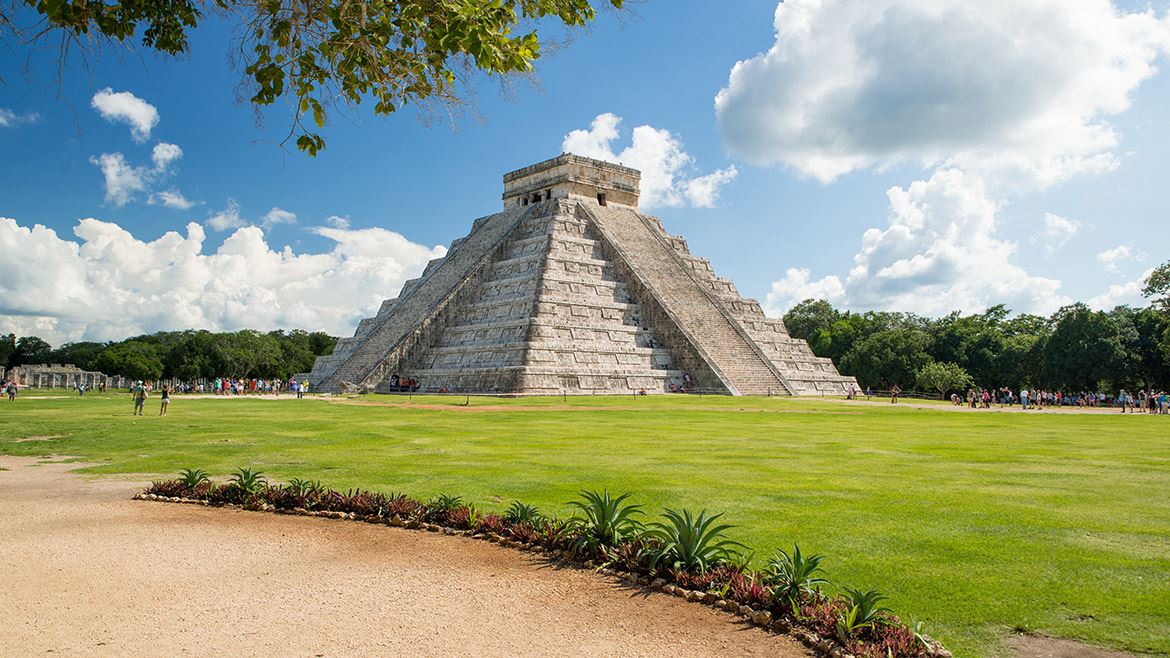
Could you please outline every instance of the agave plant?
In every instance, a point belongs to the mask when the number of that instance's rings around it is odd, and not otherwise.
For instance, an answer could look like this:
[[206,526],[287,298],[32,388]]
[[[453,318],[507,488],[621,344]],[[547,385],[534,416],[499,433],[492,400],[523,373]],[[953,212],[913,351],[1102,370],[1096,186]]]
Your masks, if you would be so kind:
[[820,566],[823,556],[816,554],[805,556],[801,551],[798,545],[794,544],[794,551],[790,554],[780,549],[769,562],[764,571],[766,581],[771,585],[776,595],[786,597],[790,603],[796,604],[805,595],[816,596],[819,586],[829,583],[823,578],[814,575],[822,570]]
[[641,525],[634,517],[642,513],[640,505],[628,504],[624,502],[631,494],[623,494],[615,498],[610,496],[609,492],[582,491],[580,495],[583,500],[569,502],[580,513],[569,520],[569,530],[577,534],[573,547],[574,552],[586,552],[593,555],[600,555],[605,549],[615,547],[627,539],[636,536],[641,529]]
[[513,502],[505,512],[504,519],[508,524],[513,525],[522,523],[526,523],[534,527],[539,524],[542,516],[537,507],[527,504],[522,503],[518,500]]
[[248,495],[253,495],[259,492],[267,482],[262,473],[245,468],[239,468],[229,479],[230,484],[235,486]]
[[180,471],[178,481],[189,490],[193,490],[201,484],[211,480],[205,470],[186,468]]
[[839,639],[845,643],[859,631],[865,628],[872,628],[881,618],[881,613],[890,611],[889,609],[878,605],[885,597],[875,590],[871,590],[863,592],[858,589],[846,588],[846,607],[837,619],[836,630]]
[[726,538],[726,531],[734,526],[715,523],[721,514],[709,516],[704,511],[695,516],[685,509],[681,513],[668,509],[664,512],[667,522],[656,522],[648,526],[645,535],[657,543],[647,549],[649,566],[654,569],[664,562],[666,567],[675,571],[696,571],[703,572],[716,565],[727,561],[736,548],[743,548],[742,544]]

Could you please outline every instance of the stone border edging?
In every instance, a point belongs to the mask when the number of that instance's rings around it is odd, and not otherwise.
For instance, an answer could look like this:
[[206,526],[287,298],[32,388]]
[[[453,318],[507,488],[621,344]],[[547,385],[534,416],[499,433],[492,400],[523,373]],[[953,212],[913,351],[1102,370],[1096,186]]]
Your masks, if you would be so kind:
[[[458,529],[413,519],[405,520],[396,514],[390,518],[359,516],[351,512],[309,510],[301,508],[285,510],[266,503],[240,505],[232,504],[214,504],[206,500],[164,496],[139,492],[133,496],[133,500],[187,504],[208,507],[223,507],[249,511],[350,521],[471,538],[497,544],[502,547],[545,555],[560,564],[577,568],[590,569],[602,575],[617,579],[626,586],[639,588],[648,593],[657,592],[683,599],[687,602],[706,605],[733,615],[768,632],[793,637],[809,649],[826,658],[855,658],[836,639],[823,637],[814,631],[783,618],[774,620],[771,612],[764,610],[758,611],[712,593],[683,588],[663,578],[598,565],[593,560],[581,561],[571,559],[571,552],[563,549],[548,549],[538,544],[527,544],[499,534]],[[934,658],[952,658],[952,653],[932,638],[927,638],[927,656]]]

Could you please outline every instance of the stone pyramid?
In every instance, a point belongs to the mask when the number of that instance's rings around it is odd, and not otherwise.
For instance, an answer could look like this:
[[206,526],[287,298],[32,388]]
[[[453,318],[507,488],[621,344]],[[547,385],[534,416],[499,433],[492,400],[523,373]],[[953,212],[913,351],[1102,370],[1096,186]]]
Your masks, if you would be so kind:
[[420,277],[405,283],[397,298],[385,301],[376,316],[361,321],[353,337],[340,339],[333,354],[318,358],[309,378],[317,391],[390,391],[393,375],[418,380],[419,390],[521,394],[661,393],[684,389],[738,395],[843,395],[858,384],[854,378],[840,375],[829,359],[816,357],[804,341],[789,336],[781,320],[766,317],[757,301],[741,297],[731,281],[716,276],[707,260],[691,255],[683,238],[668,234],[658,219],[642,213],[637,207],[640,175],[635,169],[568,154],[504,175],[504,211],[475,220],[469,235],[452,243],[446,257],[431,261]]

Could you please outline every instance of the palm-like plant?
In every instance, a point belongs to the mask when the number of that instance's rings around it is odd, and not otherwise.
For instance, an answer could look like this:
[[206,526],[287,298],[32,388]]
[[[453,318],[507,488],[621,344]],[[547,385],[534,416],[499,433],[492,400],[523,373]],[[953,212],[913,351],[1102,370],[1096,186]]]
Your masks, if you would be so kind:
[[245,468],[239,468],[236,473],[229,478],[229,482],[245,493],[250,495],[258,493],[261,488],[268,483],[261,472]]
[[514,501],[509,507],[505,513],[504,518],[507,523],[511,525],[522,523],[527,523],[535,528],[543,517],[536,506]]
[[846,588],[846,594],[847,606],[836,622],[836,629],[839,639],[844,643],[862,629],[872,627],[881,620],[881,613],[890,611],[889,609],[878,605],[885,597],[875,590],[863,591],[858,589]]
[[803,555],[798,545],[794,544],[794,551],[790,554],[780,549],[765,568],[765,578],[777,596],[784,596],[791,602],[797,602],[805,595],[815,595],[818,586],[829,583],[823,578],[814,575],[822,571],[820,564],[824,557],[818,554]]
[[640,505],[624,503],[630,494],[623,494],[615,498],[610,496],[609,492],[582,491],[580,495],[583,500],[568,503],[577,509],[581,516],[575,515],[569,522],[571,530],[578,534],[573,546],[575,552],[587,552],[594,555],[602,554],[605,549],[614,547],[637,534],[642,526],[634,517],[642,513]]
[[203,469],[195,469],[187,468],[180,471],[179,480],[188,490],[193,490],[201,484],[210,480],[208,475]]
[[743,548],[742,544],[726,538],[726,531],[735,526],[715,523],[722,514],[708,516],[704,510],[696,516],[684,509],[681,513],[668,509],[663,513],[668,521],[650,524],[644,534],[652,543],[647,549],[649,566],[654,569],[665,560],[667,567],[676,571],[695,571],[702,572],[729,559],[737,548]]

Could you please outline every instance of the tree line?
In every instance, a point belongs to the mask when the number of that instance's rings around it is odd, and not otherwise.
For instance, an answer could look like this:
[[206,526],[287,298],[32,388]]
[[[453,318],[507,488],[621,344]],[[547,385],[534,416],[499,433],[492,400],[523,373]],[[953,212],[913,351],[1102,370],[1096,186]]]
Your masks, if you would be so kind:
[[323,332],[307,332],[302,330],[261,332],[253,330],[217,333],[204,330],[189,330],[178,332],[160,332],[134,337],[118,342],[71,342],[56,348],[37,336],[0,335],[0,364],[8,368],[22,365],[47,363],[72,364],[84,369],[135,379],[150,380],[173,378],[188,380],[226,376],[285,379],[294,374],[311,370],[315,357],[332,353],[338,339]]

